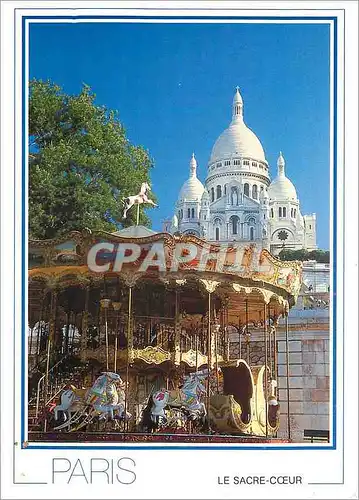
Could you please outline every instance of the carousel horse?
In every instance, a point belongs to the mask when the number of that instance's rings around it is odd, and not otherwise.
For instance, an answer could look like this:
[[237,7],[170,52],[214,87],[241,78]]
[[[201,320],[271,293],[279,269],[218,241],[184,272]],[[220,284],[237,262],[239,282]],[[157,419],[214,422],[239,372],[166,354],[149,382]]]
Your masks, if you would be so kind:
[[127,420],[133,416],[127,411],[125,415],[125,384],[117,373],[110,372],[103,372],[96,380],[90,389],[77,389],[72,386],[61,394],[61,404],[54,408],[55,419],[57,420],[59,411],[63,412],[65,422],[54,428],[56,430],[71,426],[80,422],[76,427],[77,429],[91,422],[96,416],[101,420],[107,419],[114,420],[115,418]]
[[151,431],[167,423],[166,409],[180,409],[185,416],[187,420],[204,424],[206,416],[206,409],[204,404],[201,400],[202,396],[206,393],[205,380],[208,376],[208,370],[204,370],[190,374],[185,377],[183,385],[179,389],[171,390],[161,389],[150,396],[147,406],[144,411],[144,425]]
[[124,206],[125,206],[123,215],[123,219],[126,219],[128,210],[134,205],[138,205],[146,203],[151,205],[155,207],[159,206],[158,205],[148,198],[147,193],[151,190],[150,186],[147,182],[143,182],[141,186],[140,191],[137,195],[129,196],[123,199]]
[[83,401],[88,389],[79,389],[72,385],[61,394],[61,403],[53,408],[54,415],[56,422],[59,418],[59,412],[62,412],[63,417],[64,421],[71,419],[71,415],[77,412],[85,406]]

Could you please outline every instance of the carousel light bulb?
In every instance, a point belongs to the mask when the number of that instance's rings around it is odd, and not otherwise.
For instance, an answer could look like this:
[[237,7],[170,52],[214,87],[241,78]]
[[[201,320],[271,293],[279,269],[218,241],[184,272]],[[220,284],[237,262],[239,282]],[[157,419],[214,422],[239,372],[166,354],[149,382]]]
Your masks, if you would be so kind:
[[112,302],[113,308],[115,311],[119,311],[121,309],[122,305],[122,303],[120,302]]
[[107,298],[104,298],[100,300],[101,307],[105,309],[108,309],[110,305],[111,301],[111,300]]

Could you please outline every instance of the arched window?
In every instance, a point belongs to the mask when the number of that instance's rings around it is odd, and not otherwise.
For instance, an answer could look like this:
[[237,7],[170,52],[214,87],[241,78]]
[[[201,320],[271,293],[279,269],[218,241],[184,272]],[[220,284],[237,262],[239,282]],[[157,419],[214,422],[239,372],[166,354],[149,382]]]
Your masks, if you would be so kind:
[[178,213],[178,218],[180,221],[181,217],[181,210],[179,210]]
[[215,198],[214,188],[212,186],[211,191],[211,201],[214,202]]
[[181,219],[183,219],[183,209],[181,209]]
[[250,227],[250,240],[253,241],[254,239],[254,227]]
[[189,219],[190,217],[190,208],[188,208],[188,215],[187,215]]
[[239,218],[238,216],[232,216],[230,219],[232,229],[232,233],[233,235],[237,235],[238,234]]
[[252,198],[254,199],[258,199],[258,189],[257,185],[254,184],[252,187]]
[[274,218],[274,211],[272,207],[271,210],[271,218]]
[[244,194],[247,196],[249,196],[249,185],[250,184],[246,183],[244,185]]
[[216,241],[219,241],[220,237],[220,229],[221,228],[217,227],[215,229],[215,237]]
[[194,208],[192,208],[191,213],[192,218],[196,217],[195,216],[195,212]]
[[217,199],[221,198],[222,194],[222,189],[220,185],[217,185],[216,190]]
[[282,217],[282,207],[279,207],[279,217]]
[[286,218],[286,207],[283,207],[283,217]]
[[238,191],[236,187],[232,187],[231,190],[231,205],[237,206],[238,204]]
[[227,193],[227,184],[225,184],[224,187],[224,195],[228,194]]
[[296,218],[296,209],[294,209],[294,218]]

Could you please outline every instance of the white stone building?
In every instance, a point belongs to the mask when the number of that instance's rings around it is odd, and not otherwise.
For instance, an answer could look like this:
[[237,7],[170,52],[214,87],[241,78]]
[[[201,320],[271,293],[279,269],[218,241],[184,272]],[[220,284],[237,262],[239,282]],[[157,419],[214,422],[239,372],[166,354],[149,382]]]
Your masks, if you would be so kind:
[[285,174],[285,161],[281,152],[277,162],[277,176],[272,182],[270,179],[269,166],[262,146],[258,138],[245,124],[242,98],[237,87],[232,106],[232,120],[229,125],[218,138],[213,147],[208,164],[207,175],[204,186],[197,176],[197,164],[194,153],[190,161],[190,176],[181,188],[176,205],[175,215],[164,223],[164,230],[171,232],[191,233],[209,240],[226,242],[231,241],[252,241],[276,254],[283,248],[312,250],[316,248],[316,214],[301,216],[300,203],[294,186]]

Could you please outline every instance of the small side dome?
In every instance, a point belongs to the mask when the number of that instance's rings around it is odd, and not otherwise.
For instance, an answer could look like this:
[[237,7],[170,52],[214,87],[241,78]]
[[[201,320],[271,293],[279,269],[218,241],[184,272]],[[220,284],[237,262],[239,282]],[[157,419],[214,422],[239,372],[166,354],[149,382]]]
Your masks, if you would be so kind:
[[281,152],[280,153],[277,161],[278,173],[277,177],[272,181],[268,189],[268,193],[271,200],[275,200],[280,201],[289,200],[296,201],[298,200],[296,190],[292,182],[286,177],[285,172],[285,161],[283,156]]
[[190,163],[190,176],[186,182],[183,185],[180,191],[178,199],[179,202],[184,201],[200,201],[203,193],[205,189],[203,185],[196,175],[197,163],[193,153]]

